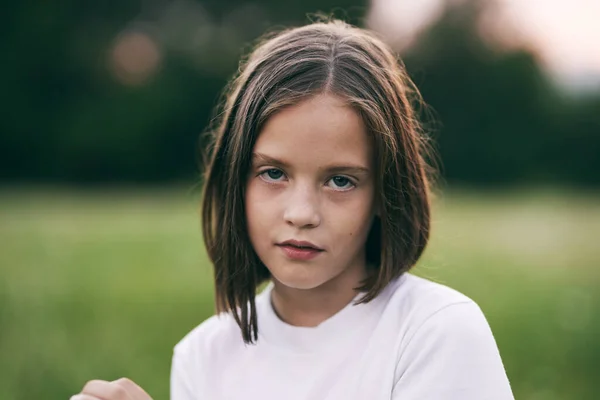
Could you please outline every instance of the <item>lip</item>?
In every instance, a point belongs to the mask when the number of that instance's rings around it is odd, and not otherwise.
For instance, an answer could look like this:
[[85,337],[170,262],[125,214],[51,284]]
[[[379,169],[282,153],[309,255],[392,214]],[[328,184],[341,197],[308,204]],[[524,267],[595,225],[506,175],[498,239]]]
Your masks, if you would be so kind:
[[301,261],[305,261],[310,260],[316,257],[325,250],[309,242],[303,241],[289,240],[277,244],[277,246],[281,248],[283,252],[289,259]]
[[319,251],[323,251],[323,249],[312,243],[307,241],[300,241],[292,239],[276,244],[279,246],[291,246],[298,247],[307,248]]

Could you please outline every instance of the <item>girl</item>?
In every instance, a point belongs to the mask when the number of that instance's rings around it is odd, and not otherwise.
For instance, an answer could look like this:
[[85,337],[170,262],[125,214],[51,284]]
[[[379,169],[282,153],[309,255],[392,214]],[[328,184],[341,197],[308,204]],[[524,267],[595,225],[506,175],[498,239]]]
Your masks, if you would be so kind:
[[[407,274],[427,246],[430,224],[430,195],[424,155],[426,144],[410,102],[419,96],[405,72],[386,45],[371,33],[336,21],[287,30],[265,41],[253,52],[230,89],[207,168],[202,211],[204,240],[215,270],[217,314],[201,324],[175,346],[171,378],[171,400],[230,399],[299,399],[505,400],[513,397],[492,333],[479,307],[467,297],[447,287]],[[126,378],[115,382],[90,381],[76,400],[149,399],[142,389]],[[255,297],[258,286],[268,281],[266,288]]]

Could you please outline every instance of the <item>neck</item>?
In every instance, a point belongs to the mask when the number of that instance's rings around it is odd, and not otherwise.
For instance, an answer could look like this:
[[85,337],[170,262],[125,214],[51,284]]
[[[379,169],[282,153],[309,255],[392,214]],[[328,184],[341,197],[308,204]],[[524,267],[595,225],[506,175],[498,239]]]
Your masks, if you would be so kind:
[[333,316],[349,304],[359,292],[353,289],[361,285],[361,281],[366,277],[366,271],[364,267],[353,271],[349,271],[317,287],[309,289],[297,289],[285,285],[273,277],[272,279],[274,284],[271,300],[276,314],[283,321],[294,326],[314,327]]

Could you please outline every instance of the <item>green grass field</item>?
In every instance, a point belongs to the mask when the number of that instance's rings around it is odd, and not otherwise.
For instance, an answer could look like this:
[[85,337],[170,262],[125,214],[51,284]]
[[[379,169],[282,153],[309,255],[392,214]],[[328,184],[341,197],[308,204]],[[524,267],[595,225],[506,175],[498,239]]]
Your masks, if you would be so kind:
[[[82,191],[49,189],[5,189],[0,192],[0,400],[67,399],[91,378],[112,380],[126,375],[140,384],[157,400],[168,399],[168,383],[172,345],[214,311],[210,267],[205,256],[199,228],[197,195],[183,188],[159,190]],[[436,199],[432,242],[414,272],[460,290],[478,302],[486,314],[497,339],[517,400],[598,399],[600,388],[600,194],[564,193],[550,190],[514,191],[507,193],[450,192]]]

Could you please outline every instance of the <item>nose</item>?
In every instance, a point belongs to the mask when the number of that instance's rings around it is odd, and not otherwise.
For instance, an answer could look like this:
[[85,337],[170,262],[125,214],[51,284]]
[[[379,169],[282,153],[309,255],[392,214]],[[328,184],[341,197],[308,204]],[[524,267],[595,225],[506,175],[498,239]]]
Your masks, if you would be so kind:
[[291,191],[284,213],[285,222],[289,225],[299,228],[313,228],[321,224],[321,219],[318,194],[312,189],[306,186],[298,186],[295,190]]

